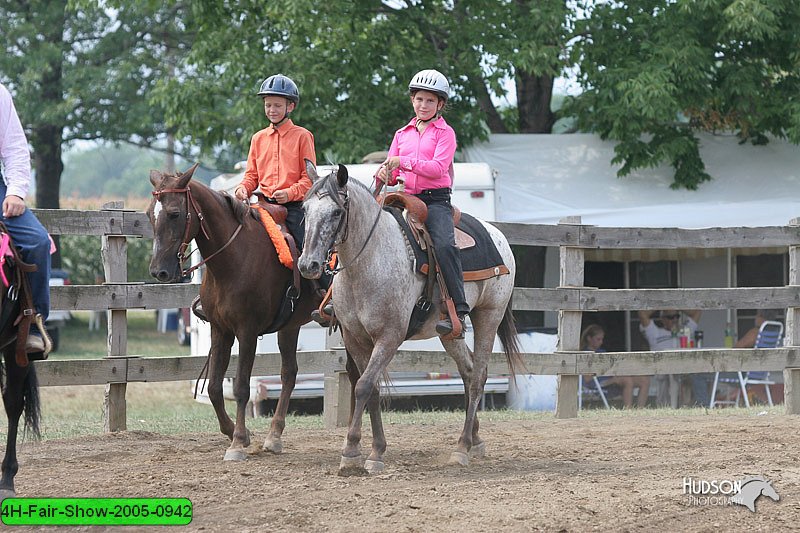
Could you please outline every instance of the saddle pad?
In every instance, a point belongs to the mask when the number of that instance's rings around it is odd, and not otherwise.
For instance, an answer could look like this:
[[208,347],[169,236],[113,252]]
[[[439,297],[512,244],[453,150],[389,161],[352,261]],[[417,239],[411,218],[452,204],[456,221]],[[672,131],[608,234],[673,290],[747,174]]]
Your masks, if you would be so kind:
[[290,249],[286,241],[279,228],[268,211],[257,204],[251,204],[251,208],[257,209],[262,224],[276,249],[280,261],[283,265],[291,270],[293,267],[293,261]]
[[[474,239],[476,245],[460,249],[461,258],[465,281],[473,281],[509,273],[491,237],[482,224],[474,217],[466,213],[462,213],[461,219],[456,227]],[[399,209],[392,207],[383,208],[394,216],[405,233],[408,240],[411,244],[416,258],[416,271],[426,275],[428,270],[427,259],[427,254],[416,240],[410,227]]]
[[504,265],[503,261],[491,237],[483,224],[474,217],[466,213],[462,213],[457,228],[469,235],[475,240],[475,246],[467,248],[461,250],[462,267],[465,273],[475,271],[479,271],[498,266]]

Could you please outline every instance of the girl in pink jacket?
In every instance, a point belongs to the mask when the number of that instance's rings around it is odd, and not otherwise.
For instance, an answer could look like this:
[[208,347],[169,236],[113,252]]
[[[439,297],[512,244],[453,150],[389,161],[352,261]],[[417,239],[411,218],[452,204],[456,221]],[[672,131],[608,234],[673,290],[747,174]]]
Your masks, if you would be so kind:
[[[401,181],[405,183],[405,192],[416,196],[426,203],[428,210],[426,225],[433,241],[436,256],[449,293],[459,318],[463,337],[465,316],[471,311],[465,299],[460,253],[455,243],[451,196],[453,181],[453,160],[457,145],[455,132],[441,115],[449,96],[449,84],[444,75],[435,70],[423,70],[416,74],[409,84],[410,99],[415,115],[410,122],[396,132],[387,157],[377,176],[391,186]],[[452,332],[453,325],[448,317],[436,324],[437,334],[446,335]]]

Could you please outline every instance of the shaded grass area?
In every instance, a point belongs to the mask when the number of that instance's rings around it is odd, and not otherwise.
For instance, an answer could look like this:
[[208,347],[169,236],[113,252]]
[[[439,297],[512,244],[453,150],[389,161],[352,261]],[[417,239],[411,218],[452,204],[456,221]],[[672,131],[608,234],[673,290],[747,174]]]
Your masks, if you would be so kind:
[[[127,315],[127,352],[131,355],[160,356],[190,355],[190,347],[179,345],[176,331],[157,332],[156,312],[152,310],[128,310]],[[107,356],[107,329],[105,319],[100,319],[100,329],[89,331],[90,311],[73,311],[71,320],[67,321],[67,326],[61,329],[59,350],[49,356],[54,359],[79,359],[101,358]]]

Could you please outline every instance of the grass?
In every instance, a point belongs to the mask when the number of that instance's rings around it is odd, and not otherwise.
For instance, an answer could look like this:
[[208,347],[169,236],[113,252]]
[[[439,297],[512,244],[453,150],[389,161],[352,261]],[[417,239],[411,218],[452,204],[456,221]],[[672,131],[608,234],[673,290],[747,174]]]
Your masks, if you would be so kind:
[[[179,345],[176,332],[172,331],[161,333],[157,331],[156,316],[155,311],[131,310],[127,313],[128,323],[127,340],[127,352],[132,355],[160,356],[190,355],[190,347]],[[101,320],[100,330],[88,331],[90,312],[86,311],[74,311],[66,327],[61,329],[59,350],[50,354],[52,359],[79,359],[101,358],[107,356],[107,331],[105,321]]]
[[[127,385],[127,429],[169,434],[205,432],[215,433],[219,431],[217,422],[211,406],[197,402],[192,397],[192,389],[189,382],[161,382],[157,383],[131,383]],[[104,385],[93,386],[47,387],[41,389],[43,422],[42,433],[43,440],[103,434],[103,415]],[[580,418],[605,420],[609,425],[622,418],[639,418],[644,423],[646,418],[714,416],[714,417],[780,415],[785,413],[782,404],[774,407],[756,406],[749,409],[661,408],[623,410],[588,409],[580,413]],[[413,425],[462,424],[464,419],[464,411],[414,411],[410,412],[384,411],[384,423],[388,425],[398,424]],[[551,423],[555,420],[552,412],[536,412],[501,409],[481,413],[482,422],[529,421]],[[290,415],[287,419],[287,428],[324,428],[321,415]],[[270,418],[260,417],[247,422],[249,429],[263,433],[269,426]],[[235,408],[232,402],[228,404],[228,414],[235,415]]]
[[[219,431],[217,422],[211,406],[197,402],[192,397],[192,388],[190,382],[159,382],[155,383],[129,383],[126,390],[128,429],[168,434],[207,432],[215,433]],[[43,387],[40,391],[42,406],[42,435],[44,440],[103,434],[103,419],[104,385],[87,386]],[[189,348],[178,344],[175,332],[157,333],[154,311],[129,311],[128,353],[149,356],[189,355]],[[612,410],[590,409],[581,412],[580,417],[605,420],[610,424],[622,417],[648,418],[663,417],[708,416],[722,417],[735,415],[740,416],[780,415],[785,412],[781,404],[775,407],[757,406],[750,409],[724,409],[710,410],[701,408]],[[98,331],[88,331],[89,312],[76,312],[66,328],[61,333],[61,349],[50,357],[54,359],[98,358],[106,355],[106,331],[104,326]],[[386,425],[399,424],[427,425],[444,424],[462,424],[464,415],[462,410],[450,411],[414,411],[410,412],[388,411],[383,414]],[[481,420],[488,422],[513,421],[537,421],[551,424],[554,420],[552,412],[530,412],[506,410],[495,410],[481,413]],[[300,428],[323,428],[322,416],[317,415],[291,415],[287,421],[287,427]],[[269,425],[270,418],[248,419],[248,428],[263,433]],[[5,424],[0,424],[0,436],[5,439]],[[236,407],[230,402],[227,409],[232,416]]]

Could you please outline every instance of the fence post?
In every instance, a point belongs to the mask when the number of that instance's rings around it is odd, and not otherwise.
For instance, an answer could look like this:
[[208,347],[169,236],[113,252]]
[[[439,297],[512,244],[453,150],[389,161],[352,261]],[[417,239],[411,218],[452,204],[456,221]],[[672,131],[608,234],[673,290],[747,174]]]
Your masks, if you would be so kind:
[[[584,250],[577,247],[559,246],[560,262],[560,287],[582,287],[584,282]],[[556,414],[556,418],[573,418],[578,416],[578,388],[580,376],[576,374],[558,374],[558,380]],[[558,321],[558,343],[556,352],[575,351],[580,350],[580,338],[582,315],[582,311],[560,310]],[[575,230],[580,231],[581,217],[568,217],[559,221],[559,224],[576,226]]]
[[[127,237],[119,235],[105,235],[102,237],[101,252],[106,283],[127,283]],[[127,427],[126,422],[126,383],[107,383],[104,398],[104,432],[126,431]],[[109,310],[108,326],[107,357],[110,358],[127,356],[127,313],[125,309],[117,310]],[[103,211],[121,211],[123,207],[122,202],[114,202],[103,206]],[[125,375],[120,379],[126,379]],[[120,227],[122,226],[120,217]]]
[[328,365],[324,372],[323,421],[326,429],[333,429],[337,427],[346,427],[349,421],[351,406],[351,388],[347,372],[342,370],[347,357],[340,330],[337,330],[326,336],[325,349],[331,351],[331,360],[337,362],[336,366]]
[[[800,368],[785,368],[784,373],[784,396],[786,414],[800,414]],[[788,307],[786,314],[786,333],[784,339],[784,346],[800,346],[800,307]],[[800,245],[791,245],[789,249],[789,271],[788,286],[794,286],[800,285]],[[789,223],[790,228],[800,226],[800,218],[794,218]]]

